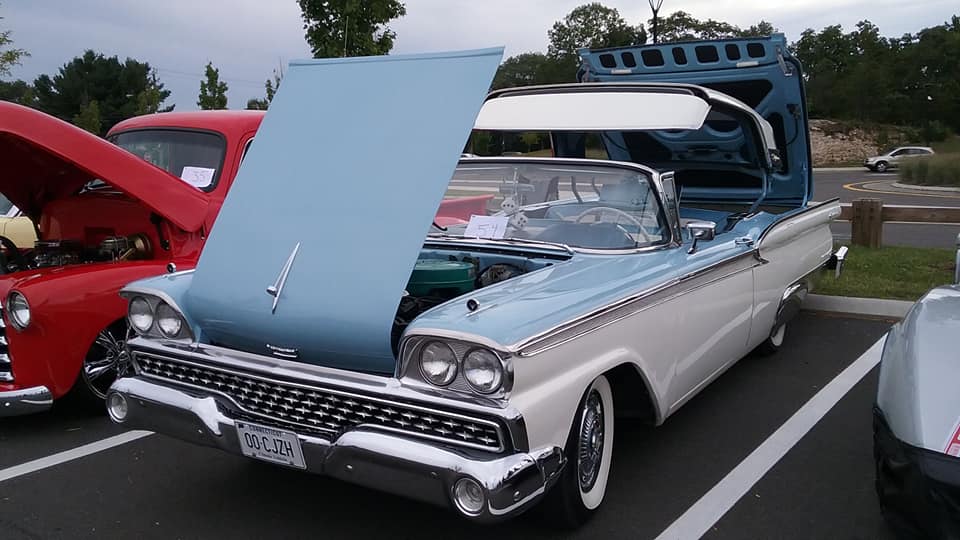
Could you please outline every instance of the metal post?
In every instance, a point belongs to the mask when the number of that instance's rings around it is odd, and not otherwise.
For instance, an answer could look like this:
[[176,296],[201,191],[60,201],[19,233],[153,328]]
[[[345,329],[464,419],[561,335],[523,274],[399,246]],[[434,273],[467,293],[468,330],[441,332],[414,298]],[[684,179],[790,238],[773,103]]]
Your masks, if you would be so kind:
[[960,284],[960,234],[959,232],[956,241],[957,252],[955,258],[955,277],[954,281],[956,284]]
[[662,5],[663,0],[648,0],[651,9],[653,14],[652,21],[652,41],[655,45],[658,41],[658,13]]

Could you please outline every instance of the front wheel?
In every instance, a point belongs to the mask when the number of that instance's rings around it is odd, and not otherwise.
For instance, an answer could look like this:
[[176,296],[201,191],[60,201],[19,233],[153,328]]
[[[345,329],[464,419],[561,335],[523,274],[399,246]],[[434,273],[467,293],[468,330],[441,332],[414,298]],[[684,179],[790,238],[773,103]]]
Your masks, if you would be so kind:
[[128,329],[126,320],[121,320],[102,330],[98,334],[84,359],[75,388],[76,392],[87,402],[95,406],[101,406],[110,387],[116,379],[126,374],[130,364],[128,355],[125,348]]
[[602,375],[594,380],[581,399],[565,448],[567,462],[557,483],[548,495],[545,504],[550,519],[556,519],[565,528],[576,528],[590,519],[600,505],[605,494],[611,464],[614,429],[614,407],[611,388],[606,377]]
[[883,173],[883,172],[887,171],[888,167],[889,167],[888,163],[884,161],[879,161],[875,166],[874,170],[879,173]]

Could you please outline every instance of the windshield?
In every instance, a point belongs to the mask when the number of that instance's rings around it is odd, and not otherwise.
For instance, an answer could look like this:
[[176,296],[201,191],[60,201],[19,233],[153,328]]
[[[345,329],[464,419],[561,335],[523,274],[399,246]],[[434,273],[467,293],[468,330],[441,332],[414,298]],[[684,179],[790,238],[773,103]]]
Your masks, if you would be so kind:
[[13,206],[12,202],[7,199],[4,195],[0,194],[0,216],[10,217],[11,210],[13,210]]
[[447,192],[447,198],[482,195],[494,195],[487,207],[497,211],[488,216],[471,216],[469,222],[448,226],[443,235],[498,239],[530,240],[590,249],[630,249],[661,244],[668,241],[669,230],[648,175],[640,171],[613,166],[582,165],[565,163],[550,164],[539,162],[523,163],[515,162],[461,163],[455,172]]
[[201,190],[208,191],[215,185],[223,165],[226,145],[223,137],[215,133],[167,129],[139,130],[121,133],[111,136],[110,141],[130,152],[182,179],[189,184]]

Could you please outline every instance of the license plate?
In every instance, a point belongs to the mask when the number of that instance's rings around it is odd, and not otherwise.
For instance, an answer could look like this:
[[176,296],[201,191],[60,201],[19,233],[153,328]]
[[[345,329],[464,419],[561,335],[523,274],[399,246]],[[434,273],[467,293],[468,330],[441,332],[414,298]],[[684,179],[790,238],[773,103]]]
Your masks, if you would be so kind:
[[269,427],[242,422],[235,422],[238,438],[243,455],[273,463],[304,469],[306,468],[299,439],[295,433],[284,431]]

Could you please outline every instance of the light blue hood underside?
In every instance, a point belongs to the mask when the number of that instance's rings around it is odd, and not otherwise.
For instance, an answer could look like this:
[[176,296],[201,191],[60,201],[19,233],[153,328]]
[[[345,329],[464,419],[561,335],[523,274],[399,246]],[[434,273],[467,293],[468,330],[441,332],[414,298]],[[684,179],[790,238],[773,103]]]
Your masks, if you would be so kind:
[[[224,204],[202,254],[183,306],[200,328],[203,339],[220,345],[269,355],[272,347],[295,349],[302,362],[388,374],[396,367],[390,339],[396,309],[425,237],[502,56],[502,48],[454,53],[300,61],[292,63]],[[274,297],[268,294],[298,242],[300,246],[273,311]]]

